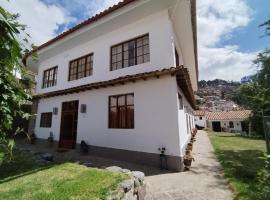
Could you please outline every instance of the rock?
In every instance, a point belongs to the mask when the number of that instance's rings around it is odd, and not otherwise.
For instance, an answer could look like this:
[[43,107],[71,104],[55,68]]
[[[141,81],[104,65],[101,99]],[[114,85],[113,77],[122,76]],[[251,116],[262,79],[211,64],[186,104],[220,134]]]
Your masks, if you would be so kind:
[[106,200],[119,200],[124,199],[122,198],[126,195],[125,194],[123,190],[118,188],[118,189],[109,193],[111,194],[107,196]]
[[132,191],[130,191],[127,193],[125,195],[122,199],[123,200],[137,200],[137,195],[133,193],[135,192],[131,190]]
[[46,153],[42,155],[42,157],[44,160],[52,162],[53,160],[53,155],[49,153]]
[[138,179],[134,179],[134,187],[136,188],[140,186],[141,184],[139,180]]
[[120,183],[120,186],[124,191],[126,193],[131,190],[134,186],[134,180],[128,179],[130,180],[124,180],[124,181]]
[[132,171],[132,174],[134,178],[140,181],[140,183],[143,183],[145,175],[143,172],[137,171]]
[[113,172],[122,172],[122,168],[121,168],[117,166],[110,166],[112,167],[107,167],[106,170]]

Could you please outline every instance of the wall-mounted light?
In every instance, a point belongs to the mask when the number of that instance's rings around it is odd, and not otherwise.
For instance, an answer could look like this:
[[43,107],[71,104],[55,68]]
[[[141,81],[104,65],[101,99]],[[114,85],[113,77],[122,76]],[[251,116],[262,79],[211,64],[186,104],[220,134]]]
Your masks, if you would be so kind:
[[57,107],[53,107],[53,115],[57,115],[58,113],[58,108]]
[[81,104],[81,113],[86,113],[86,104]]

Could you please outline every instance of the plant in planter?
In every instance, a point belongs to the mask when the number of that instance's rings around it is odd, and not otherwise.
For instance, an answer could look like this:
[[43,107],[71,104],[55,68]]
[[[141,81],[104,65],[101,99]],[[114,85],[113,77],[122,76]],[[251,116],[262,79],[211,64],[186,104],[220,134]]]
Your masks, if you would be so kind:
[[192,151],[193,147],[193,143],[189,143],[188,142],[187,147],[186,149]]
[[194,136],[195,137],[197,133],[197,129],[195,128],[193,128],[191,132],[192,136]]
[[189,154],[184,156],[184,161],[185,169],[187,169],[188,170],[191,166],[192,161],[195,161],[191,154],[192,153]]
[[196,141],[195,135],[194,137],[192,134],[190,141],[192,143]]
[[168,169],[167,162],[167,156],[165,154],[166,148],[165,147],[162,147],[158,148],[158,149],[160,153],[160,168],[163,169]]

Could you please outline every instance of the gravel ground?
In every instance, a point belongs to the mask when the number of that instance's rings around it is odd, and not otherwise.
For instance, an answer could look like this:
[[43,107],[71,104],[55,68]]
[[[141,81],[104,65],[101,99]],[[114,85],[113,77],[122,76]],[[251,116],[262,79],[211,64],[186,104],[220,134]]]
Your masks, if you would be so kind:
[[193,156],[195,158],[195,162],[193,162],[190,171],[183,172],[177,173],[172,173],[156,175],[146,177],[147,189],[148,195],[147,200],[213,200],[232,200],[232,194],[225,180],[222,175],[222,168],[215,156],[213,152],[213,148],[210,142],[206,132],[202,131],[198,131],[197,140],[194,145]]

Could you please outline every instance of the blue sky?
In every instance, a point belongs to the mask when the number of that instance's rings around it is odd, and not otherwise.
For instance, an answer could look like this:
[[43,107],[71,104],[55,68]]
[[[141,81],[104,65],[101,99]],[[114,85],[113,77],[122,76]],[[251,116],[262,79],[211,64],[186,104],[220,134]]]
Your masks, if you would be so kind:
[[[270,36],[261,38],[264,33],[264,29],[257,27],[270,17],[270,0],[197,0],[197,21],[199,73],[199,79],[211,80],[217,78],[240,81],[241,77],[255,73],[256,69],[252,61],[255,59],[258,52],[270,46]],[[31,39],[34,44],[39,45],[51,39],[57,35],[80,22],[118,2],[120,0],[15,0],[5,1],[1,0],[0,5],[11,12],[20,14],[20,21],[28,26],[27,32],[31,35]]]
[[262,27],[257,27],[261,24],[266,21],[267,18],[270,18],[270,1],[268,0],[248,0],[247,3],[252,9],[252,18],[249,24],[246,26],[234,31],[231,38],[227,40],[222,41],[219,45],[220,46],[229,45],[236,44],[234,45],[239,45],[239,50],[246,52],[259,51],[266,48],[270,48],[270,37],[260,37],[264,35],[264,28]]

